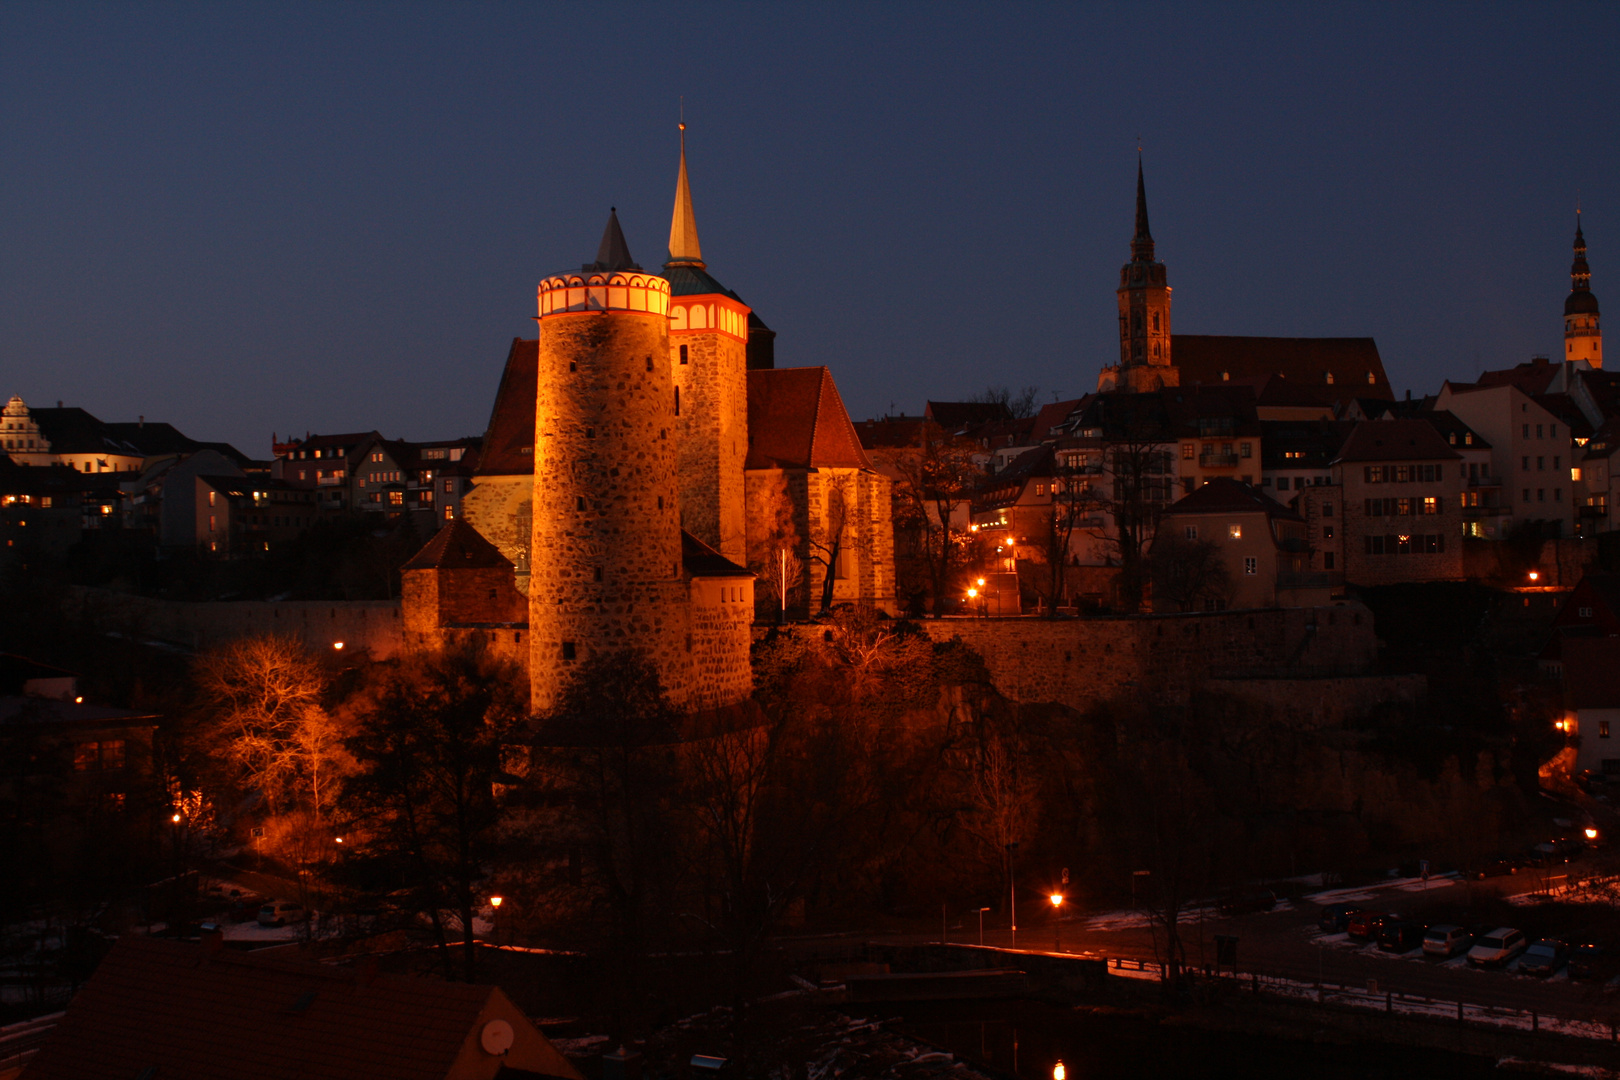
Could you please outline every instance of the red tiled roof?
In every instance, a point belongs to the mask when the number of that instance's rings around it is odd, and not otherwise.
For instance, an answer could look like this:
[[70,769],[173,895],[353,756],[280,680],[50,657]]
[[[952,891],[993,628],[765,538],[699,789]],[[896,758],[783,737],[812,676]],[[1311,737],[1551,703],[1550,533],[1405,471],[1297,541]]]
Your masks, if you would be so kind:
[[777,369],[759,369],[747,371],[749,446],[745,469],[840,467],[870,469],[871,465],[851,423],[828,369],[824,367]]
[[683,569],[689,576],[697,578],[735,577],[754,577],[753,572],[736,564],[683,529],[681,534]]
[[1081,404],[1082,398],[1046,404],[1040,409],[1033,420],[1032,437],[1039,442],[1057,436],[1053,429],[1061,426],[1067,419],[1070,413]]
[[[63,1020],[26,1069],[28,1080],[79,1080],[135,1076],[152,1067],[160,1080],[353,1080],[360,1077],[387,1077],[391,1080],[441,1080],[448,1075],[488,1008],[514,1013],[499,989],[382,973],[366,979],[353,971],[126,935],[121,938],[71,1004]],[[535,1053],[537,1032],[520,1032],[528,1059],[543,1058],[559,1076],[579,1076],[548,1044]]]
[[532,475],[534,468],[533,450],[536,412],[538,362],[538,340],[514,339],[511,345],[480,454],[478,475]]
[[401,570],[510,568],[514,565],[469,523],[462,519],[456,519],[443,526],[417,554],[403,566]]
[[1422,419],[1364,420],[1354,428],[1335,460],[1339,462],[1357,462],[1455,460],[1461,457],[1448,443],[1432,423]]
[[886,416],[879,419],[867,419],[856,428],[864,450],[919,446],[922,439],[922,428],[930,422],[921,417]]
[[[1182,386],[1198,383],[1209,385],[1225,381],[1258,383],[1263,377],[1278,376],[1318,401],[1344,400],[1354,396],[1390,399],[1394,396],[1373,338],[1290,338],[1175,334],[1171,340],[1171,358],[1180,371]],[[1326,381],[1331,372],[1334,382]]]

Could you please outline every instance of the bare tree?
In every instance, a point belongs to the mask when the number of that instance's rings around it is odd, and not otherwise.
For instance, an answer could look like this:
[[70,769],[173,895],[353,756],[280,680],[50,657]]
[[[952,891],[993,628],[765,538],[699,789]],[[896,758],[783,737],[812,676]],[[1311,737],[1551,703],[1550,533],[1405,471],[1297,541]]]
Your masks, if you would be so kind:
[[1038,520],[1039,530],[1034,552],[1047,569],[1044,596],[1049,615],[1055,615],[1065,593],[1068,566],[1072,560],[1072,544],[1075,535],[1090,516],[1098,511],[1097,500],[1085,478],[1084,467],[1066,464],[1067,456],[1056,451],[1051,485],[1051,504]]
[[1150,558],[1155,604],[1167,600],[1178,611],[1187,612],[1213,607],[1223,607],[1230,601],[1233,591],[1232,577],[1218,546],[1209,541],[1197,541],[1171,536],[1158,536],[1153,544]]
[[1015,394],[1006,385],[1000,386],[988,386],[982,391],[973,395],[967,400],[971,402],[1001,405],[1005,410],[1011,419],[1024,419],[1034,416],[1038,411],[1037,401],[1041,391],[1035,386],[1026,386]]
[[984,474],[974,458],[979,448],[969,440],[955,438],[932,423],[921,425],[918,446],[895,458],[895,468],[901,473],[901,483],[894,485],[897,528],[910,529],[928,573],[935,615],[944,612],[952,575],[961,561],[966,544],[965,530],[956,528],[956,514],[968,505]]
[[1033,828],[1037,813],[1036,784],[1032,768],[1024,761],[1019,743],[1009,732],[998,730],[987,722],[981,722],[978,741],[971,748],[965,793],[967,806],[959,818],[962,828],[981,843],[989,860],[1000,865],[1004,890],[1010,886],[1013,871],[1011,857],[1013,846],[1023,841]]
[[229,759],[240,768],[244,781],[261,792],[272,813],[304,801],[318,814],[322,811],[330,776],[342,763],[341,735],[322,703],[328,676],[312,653],[290,637],[263,636],[236,640],[217,652],[204,655],[196,664],[196,686],[208,726]]

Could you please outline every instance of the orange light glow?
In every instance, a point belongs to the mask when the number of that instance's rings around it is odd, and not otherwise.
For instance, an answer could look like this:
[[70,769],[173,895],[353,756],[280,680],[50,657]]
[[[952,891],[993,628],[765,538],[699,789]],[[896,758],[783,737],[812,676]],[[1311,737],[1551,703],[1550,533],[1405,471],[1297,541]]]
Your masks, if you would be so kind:
[[969,588],[967,591],[967,595],[969,599],[975,599],[978,595],[978,590],[974,588]]
[[491,896],[490,899],[491,904],[496,910],[500,907],[504,898],[500,896]]
[[171,819],[173,823],[178,824],[181,820],[181,815],[178,813],[173,814]]
[[1533,570],[1528,573],[1528,579],[1533,582],[1539,580],[1539,572]]
[[1598,835],[1598,830],[1592,827],[1588,827],[1583,831],[1587,839],[1592,840],[1596,839]]
[[1048,897],[1054,908],[1060,907],[1063,903],[1065,898],[1061,893],[1053,893]]
[[1059,1060],[1053,1067],[1052,1074],[1053,1080],[1066,1080],[1066,1070],[1064,1064]]
[[334,650],[340,651],[344,649],[345,643],[340,641],[332,643]]
[[984,578],[978,578],[976,581],[977,586],[983,588],[986,583]]

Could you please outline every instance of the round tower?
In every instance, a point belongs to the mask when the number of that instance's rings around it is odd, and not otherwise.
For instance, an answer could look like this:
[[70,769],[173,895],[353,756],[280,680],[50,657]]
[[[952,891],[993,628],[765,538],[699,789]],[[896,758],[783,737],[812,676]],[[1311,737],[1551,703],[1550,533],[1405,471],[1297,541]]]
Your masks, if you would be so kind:
[[747,452],[747,375],[751,309],[707,272],[698,237],[688,179],[685,150],[685,125],[682,121],[679,172],[664,276],[670,283],[669,359],[676,389],[681,518],[685,530],[738,564],[746,562],[744,506],[744,464]]
[[1564,319],[1567,361],[1586,360],[1594,369],[1602,368],[1602,353],[1599,304],[1597,298],[1590,292],[1590,270],[1586,255],[1586,246],[1580,223],[1578,210],[1574,249],[1574,258],[1571,270],[1572,290],[1565,302]]
[[552,709],[580,663],[593,654],[629,648],[648,654],[672,699],[685,699],[690,678],[690,644],[677,495],[673,381],[669,363],[669,283],[632,262],[615,214],[610,217],[596,261],[573,273],[548,277],[538,285],[539,326],[529,615],[533,709],[540,714]]

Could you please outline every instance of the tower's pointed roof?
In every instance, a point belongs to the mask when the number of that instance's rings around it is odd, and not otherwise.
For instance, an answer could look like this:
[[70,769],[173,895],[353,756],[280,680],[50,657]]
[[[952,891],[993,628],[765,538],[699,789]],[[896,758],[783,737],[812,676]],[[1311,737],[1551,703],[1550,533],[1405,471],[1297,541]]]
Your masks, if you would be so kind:
[[1598,302],[1590,290],[1590,269],[1587,257],[1587,249],[1582,230],[1580,211],[1577,210],[1577,227],[1573,244],[1574,257],[1571,268],[1572,290],[1566,299],[1565,315],[1588,314],[1595,315],[1599,314]]
[[448,523],[408,562],[403,566],[402,570],[504,568],[512,566],[511,562],[489,541],[470,524],[459,518]]
[[595,262],[587,265],[582,269],[594,271],[640,270],[639,265],[634,262],[631,256],[621,227],[616,215],[616,208],[610,208],[610,215],[604,231]]
[[665,266],[692,266],[700,268],[704,266],[690,191],[685,149],[685,134],[686,126],[683,121],[680,126],[680,155],[677,185],[668,246],[669,259]]
[[1154,242],[1150,232],[1142,158],[1139,155],[1136,201],[1135,233],[1132,242],[1132,261],[1154,261]]

